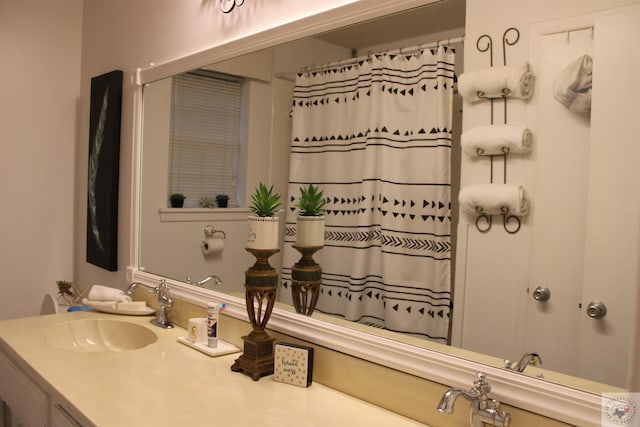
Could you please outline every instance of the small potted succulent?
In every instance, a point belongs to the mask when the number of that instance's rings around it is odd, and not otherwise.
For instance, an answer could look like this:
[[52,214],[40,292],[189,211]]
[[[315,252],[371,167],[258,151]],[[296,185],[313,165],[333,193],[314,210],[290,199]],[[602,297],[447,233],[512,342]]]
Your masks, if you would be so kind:
[[216,202],[216,203],[219,208],[225,208],[228,206],[229,196],[225,194],[219,194],[215,196]]
[[215,203],[213,199],[210,197],[202,197],[200,200],[200,206],[204,208],[213,208],[215,207]]
[[324,212],[323,208],[326,202],[323,191],[313,184],[309,184],[308,186],[300,188],[300,196],[297,201],[296,206],[298,210],[296,225],[296,245],[308,247],[324,246],[324,233],[325,227]]
[[251,196],[251,204],[249,207],[254,214],[248,217],[248,230],[247,247],[254,249],[278,249],[278,230],[279,220],[277,215],[280,205],[280,194],[274,193],[273,186],[267,188],[262,181]]
[[182,194],[180,193],[172,193],[169,198],[171,207],[176,208],[182,208],[186,197]]
[[75,301],[74,296],[74,283],[69,281],[56,281],[59,296],[58,299],[63,299],[66,304],[71,304]]

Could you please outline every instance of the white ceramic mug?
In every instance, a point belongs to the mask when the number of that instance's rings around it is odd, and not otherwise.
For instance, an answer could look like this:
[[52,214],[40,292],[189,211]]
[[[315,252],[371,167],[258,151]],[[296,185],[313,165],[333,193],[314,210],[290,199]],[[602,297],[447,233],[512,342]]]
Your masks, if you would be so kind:
[[187,327],[188,336],[187,337],[190,342],[195,343],[207,343],[207,318],[191,318],[188,322],[188,329]]

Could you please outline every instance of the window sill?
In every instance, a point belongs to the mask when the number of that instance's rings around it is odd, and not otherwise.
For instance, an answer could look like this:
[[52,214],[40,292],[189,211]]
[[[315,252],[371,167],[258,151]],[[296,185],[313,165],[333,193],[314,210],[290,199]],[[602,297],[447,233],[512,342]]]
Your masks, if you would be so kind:
[[211,221],[246,221],[251,211],[246,208],[159,208],[160,222],[188,222]]

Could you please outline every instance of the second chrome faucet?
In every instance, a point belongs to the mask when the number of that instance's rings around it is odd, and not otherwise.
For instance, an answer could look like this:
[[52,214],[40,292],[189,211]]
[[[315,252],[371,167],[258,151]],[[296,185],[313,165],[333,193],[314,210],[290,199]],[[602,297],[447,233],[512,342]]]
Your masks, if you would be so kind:
[[207,276],[201,280],[196,282],[193,282],[191,276],[187,276],[186,281],[186,283],[191,284],[198,286],[203,286],[210,281],[213,281],[213,285],[218,286],[222,285],[222,281],[221,280],[218,276],[214,275],[210,275],[208,276]]
[[526,352],[522,357],[519,362],[515,363],[507,359],[504,360],[505,366],[508,369],[513,370],[519,372],[523,372],[528,365],[537,366],[542,366],[542,361],[541,356],[535,352]]

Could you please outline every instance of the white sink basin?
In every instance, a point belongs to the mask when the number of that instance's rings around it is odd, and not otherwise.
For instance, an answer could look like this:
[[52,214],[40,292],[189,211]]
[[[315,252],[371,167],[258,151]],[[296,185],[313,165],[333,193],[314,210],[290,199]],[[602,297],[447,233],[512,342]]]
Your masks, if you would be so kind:
[[118,352],[139,349],[156,342],[158,338],[155,332],[144,326],[124,321],[105,319],[81,319],[56,324],[47,331],[46,338],[49,343],[58,348],[79,352]]

